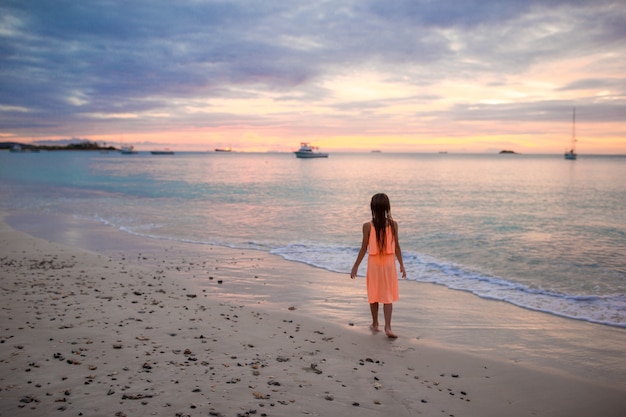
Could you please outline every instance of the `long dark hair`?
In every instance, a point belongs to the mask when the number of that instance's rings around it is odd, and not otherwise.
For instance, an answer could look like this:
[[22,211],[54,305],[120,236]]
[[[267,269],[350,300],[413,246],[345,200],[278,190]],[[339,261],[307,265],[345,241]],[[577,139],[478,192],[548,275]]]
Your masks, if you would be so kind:
[[379,193],[372,196],[370,205],[372,214],[372,221],[374,225],[379,251],[383,252],[385,247],[386,233],[386,227],[390,224],[389,220],[391,219],[390,212],[390,202],[388,196],[383,193]]

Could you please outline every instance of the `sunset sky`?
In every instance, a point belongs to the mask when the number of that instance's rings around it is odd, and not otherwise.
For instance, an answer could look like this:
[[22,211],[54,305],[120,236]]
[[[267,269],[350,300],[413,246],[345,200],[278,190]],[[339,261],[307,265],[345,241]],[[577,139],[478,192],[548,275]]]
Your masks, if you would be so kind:
[[32,142],[77,138],[106,142],[111,145],[132,144],[140,150],[160,149],[203,150],[229,146],[238,151],[291,151],[307,140],[328,151],[489,152],[510,149],[523,153],[563,153],[572,134],[572,109],[576,106],[578,150],[581,154],[626,154],[626,2],[598,0],[565,1],[555,0],[348,0],[238,0],[224,1],[202,0],[3,0],[0,4],[0,141]]

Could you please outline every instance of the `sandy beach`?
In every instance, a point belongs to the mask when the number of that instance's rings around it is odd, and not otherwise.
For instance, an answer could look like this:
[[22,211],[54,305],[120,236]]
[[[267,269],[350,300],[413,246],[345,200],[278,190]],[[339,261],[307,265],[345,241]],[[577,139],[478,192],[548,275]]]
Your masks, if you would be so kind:
[[[485,301],[438,287],[423,285],[420,302],[404,297],[397,305],[396,341],[371,332],[363,287],[345,276],[286,261],[265,253],[212,247],[195,257],[168,242],[158,242],[140,254],[112,250],[90,251],[38,238],[13,229],[2,221],[0,228],[1,265],[0,416],[285,416],[310,415],[329,416],[581,416],[622,416],[626,411],[626,387],[622,363],[617,364],[615,373],[591,372],[558,364],[551,368],[529,358],[505,358],[492,354],[482,344],[468,345],[472,337],[485,337],[485,330],[461,337],[467,348],[432,337],[440,325],[451,339],[462,330],[450,323],[450,315],[443,315],[441,323],[424,321],[419,333],[408,327],[410,309],[446,304],[453,310],[462,305],[468,316],[484,314]],[[536,314],[495,302],[492,308],[501,309],[507,329],[514,320],[511,308],[523,315]],[[299,283],[308,283],[315,290],[305,294],[302,285],[284,285],[297,277]],[[599,329],[611,336],[624,337],[622,329]],[[589,324],[563,320],[568,326],[585,329]]]

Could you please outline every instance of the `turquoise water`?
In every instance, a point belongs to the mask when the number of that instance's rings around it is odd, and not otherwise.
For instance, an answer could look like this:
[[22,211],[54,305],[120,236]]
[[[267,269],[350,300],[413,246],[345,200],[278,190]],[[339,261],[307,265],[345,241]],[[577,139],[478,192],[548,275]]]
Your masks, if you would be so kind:
[[181,153],[169,156],[60,152],[21,154],[0,152],[0,210],[14,212],[69,214],[98,221],[131,234],[154,238],[268,251],[290,260],[348,274],[360,245],[361,223],[369,219],[369,199],[373,193],[384,192],[390,196],[393,216],[400,224],[400,239],[409,280],[433,282],[534,310],[609,325],[626,328],[626,157],[581,156],[577,161],[564,161],[562,156],[512,155],[400,154],[333,154],[327,159],[299,160],[291,154]]

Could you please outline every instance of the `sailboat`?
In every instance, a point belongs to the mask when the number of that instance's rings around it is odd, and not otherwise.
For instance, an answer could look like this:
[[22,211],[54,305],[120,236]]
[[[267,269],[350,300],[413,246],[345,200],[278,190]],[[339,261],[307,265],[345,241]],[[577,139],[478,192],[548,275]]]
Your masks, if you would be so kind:
[[565,152],[564,156],[566,160],[575,160],[577,159],[577,155],[575,150],[576,142],[577,142],[575,128],[576,117],[575,106],[573,109],[573,119],[572,134],[571,143],[569,151]]

